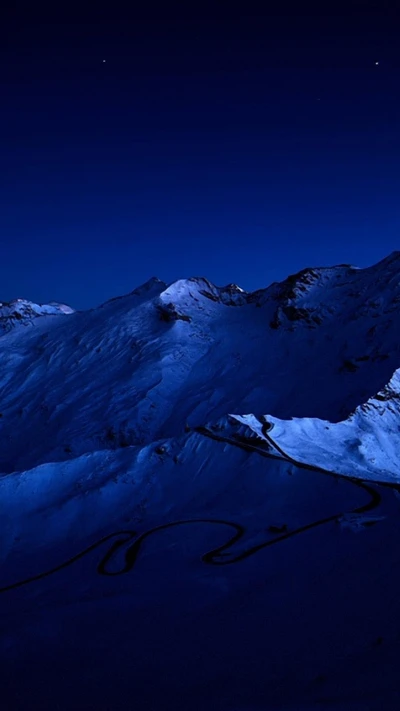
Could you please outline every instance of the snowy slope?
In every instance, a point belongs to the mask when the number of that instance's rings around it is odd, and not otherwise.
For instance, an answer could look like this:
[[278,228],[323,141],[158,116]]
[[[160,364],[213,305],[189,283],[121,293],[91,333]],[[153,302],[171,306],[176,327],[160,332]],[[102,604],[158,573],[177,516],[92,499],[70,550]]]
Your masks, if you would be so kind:
[[[273,427],[272,438],[289,456],[299,462],[307,463],[327,469],[331,469],[343,475],[388,482],[400,482],[400,370],[396,370],[389,382],[381,391],[357,408],[346,420],[336,423],[314,418],[294,418],[289,421],[283,421],[269,415],[264,416]],[[254,415],[244,416],[232,416],[240,422],[249,426],[252,431],[263,438],[260,421]]]
[[[93,551],[49,576],[3,594],[2,635],[0,641],[3,692],[9,709],[29,708],[32,701],[41,709],[73,708],[78,694],[81,709],[130,709],[133,695],[137,709],[196,709],[321,709],[321,698],[333,709],[364,709],[368,694],[375,710],[383,700],[389,709],[397,691],[397,672],[388,678],[387,665],[397,650],[400,629],[396,623],[398,548],[389,544],[400,532],[399,501],[387,494],[380,507],[375,527],[366,527],[358,533],[334,522],[280,541],[279,530],[291,531],[325,519],[337,519],[369,501],[366,491],[315,473],[296,471],[284,461],[264,460],[192,432],[164,442],[165,452],[158,453],[154,446],[91,454],[60,464],[45,464],[30,472],[4,477],[0,485],[2,532],[2,584],[10,584],[51,570],[95,544]],[[147,532],[134,567],[123,572],[128,545]],[[109,575],[98,575],[97,566],[119,541],[121,545],[105,562]],[[232,539],[240,526],[244,534],[226,550],[217,550]],[[209,551],[216,551],[210,564],[200,558]]]
[[[346,266],[307,269],[259,292],[247,293],[234,284],[219,288],[201,277],[166,284],[154,277],[134,291],[87,312],[76,312],[63,305],[38,306],[22,300],[1,306],[0,326],[0,591],[2,701],[8,710],[53,709],[234,711],[371,710],[398,708],[399,700],[397,667],[400,633],[398,621],[400,505],[398,490],[399,400],[400,251],[367,270]],[[265,435],[263,414],[273,426]]]

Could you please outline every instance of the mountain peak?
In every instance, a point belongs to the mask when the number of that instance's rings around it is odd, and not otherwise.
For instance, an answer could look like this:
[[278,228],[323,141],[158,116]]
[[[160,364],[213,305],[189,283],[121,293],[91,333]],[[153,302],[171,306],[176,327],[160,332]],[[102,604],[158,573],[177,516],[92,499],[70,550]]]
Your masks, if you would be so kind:
[[67,305],[56,302],[51,302],[48,304],[40,305],[18,297],[10,302],[0,302],[0,331],[7,332],[11,331],[16,325],[23,325],[32,324],[34,319],[47,316],[52,316],[69,315],[75,313],[74,309]]
[[155,286],[161,286],[165,287],[167,285],[161,280],[157,276],[153,276],[141,285],[135,288],[131,293],[135,295],[140,295],[147,292],[151,291]]

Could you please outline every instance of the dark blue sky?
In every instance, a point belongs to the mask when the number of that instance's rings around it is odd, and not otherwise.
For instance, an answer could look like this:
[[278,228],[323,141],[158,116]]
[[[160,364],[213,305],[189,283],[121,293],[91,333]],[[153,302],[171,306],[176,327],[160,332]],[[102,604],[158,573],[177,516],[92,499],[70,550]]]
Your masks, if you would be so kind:
[[131,290],[154,274],[166,281],[202,274],[219,285],[234,281],[249,291],[264,286],[306,266],[349,262],[365,267],[400,247],[400,75],[399,24],[382,1],[378,3],[348,2],[342,14],[336,4],[320,3],[319,14],[297,2],[295,8],[275,2],[276,12],[255,13],[248,2],[237,12],[218,2],[190,10],[171,4],[135,11],[122,10],[114,3],[96,7],[96,13],[19,7],[3,20],[0,56],[1,107],[0,118],[0,255],[0,299],[23,297],[40,302],[60,300],[82,309]]

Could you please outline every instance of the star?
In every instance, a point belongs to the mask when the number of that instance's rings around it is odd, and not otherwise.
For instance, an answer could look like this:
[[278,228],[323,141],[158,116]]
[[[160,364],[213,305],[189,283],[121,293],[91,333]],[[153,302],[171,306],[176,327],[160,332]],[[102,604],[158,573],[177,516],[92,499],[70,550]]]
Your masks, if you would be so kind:
[[379,61],[376,61],[375,64],[377,67],[379,65]]

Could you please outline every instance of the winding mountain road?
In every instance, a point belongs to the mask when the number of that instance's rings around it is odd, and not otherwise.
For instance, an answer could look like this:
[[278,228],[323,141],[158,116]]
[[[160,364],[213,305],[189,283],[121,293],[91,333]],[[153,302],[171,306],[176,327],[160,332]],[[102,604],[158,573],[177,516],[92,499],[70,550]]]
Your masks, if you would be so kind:
[[[348,477],[322,468],[297,461],[285,453],[269,434],[272,428],[271,423],[264,419],[261,423],[263,435],[269,444],[278,454],[273,454],[242,440],[236,440],[219,435],[204,427],[197,427],[192,431],[217,441],[239,447],[250,453],[256,453],[263,457],[287,461],[300,468],[320,473],[338,479],[344,479],[361,489],[368,495],[368,500],[362,505],[349,512],[340,512],[309,523],[291,531],[287,531],[263,542],[252,546],[237,554],[230,555],[229,551],[246,533],[245,527],[235,522],[223,519],[185,519],[159,525],[139,534],[133,530],[122,530],[108,534],[59,565],[38,574],[1,587],[0,593],[8,592],[50,576],[70,566],[104,544],[116,538],[97,566],[97,573],[106,576],[116,576],[127,573],[132,570],[136,563],[142,546],[148,537],[170,528],[196,524],[224,526],[235,531],[226,542],[201,556],[201,560],[206,564],[219,566],[237,563],[253,555],[263,549],[330,522],[337,521],[345,514],[360,515],[376,509],[381,501],[381,494],[374,488],[383,486],[400,491],[400,485],[377,482],[367,482],[353,477]],[[118,569],[110,569],[109,564],[125,546],[123,565]]]

